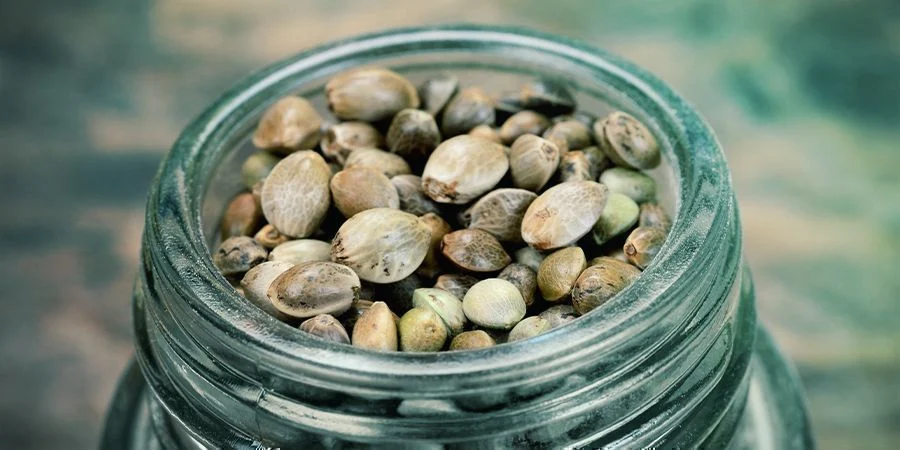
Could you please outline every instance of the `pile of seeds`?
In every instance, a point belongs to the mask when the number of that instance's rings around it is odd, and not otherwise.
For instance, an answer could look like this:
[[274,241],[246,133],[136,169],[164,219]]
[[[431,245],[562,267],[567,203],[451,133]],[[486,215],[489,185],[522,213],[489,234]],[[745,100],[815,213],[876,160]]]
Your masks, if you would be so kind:
[[344,73],[328,81],[325,92],[336,123],[328,123],[308,100],[293,95],[280,99],[264,113],[251,141],[259,150],[244,162],[241,173],[247,189],[228,204],[221,223],[222,242],[212,256],[215,264],[245,298],[273,316],[317,337],[372,350],[425,352],[482,348],[534,337],[601,306],[635,280],[660,251],[671,221],[656,201],[656,181],[641,171],[660,165],[659,145],[647,127],[625,112],[615,112],[601,119],[577,110],[573,95],[560,83],[544,79],[533,80],[514,93],[495,97],[477,87],[460,87],[456,78],[445,74],[416,87],[400,74],[381,68],[363,68]]

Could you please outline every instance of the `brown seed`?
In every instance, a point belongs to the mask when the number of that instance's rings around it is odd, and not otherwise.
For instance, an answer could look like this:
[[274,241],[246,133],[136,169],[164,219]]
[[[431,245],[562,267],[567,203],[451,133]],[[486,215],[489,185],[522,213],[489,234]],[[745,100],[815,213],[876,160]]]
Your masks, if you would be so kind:
[[502,270],[498,276],[498,278],[508,281],[518,288],[525,302],[526,306],[531,306],[534,302],[536,296],[537,286],[537,276],[534,270],[523,264],[516,263],[512,263]]
[[331,170],[320,155],[311,151],[300,151],[290,155],[278,163],[266,179],[262,188],[261,196],[262,208],[266,219],[282,233],[292,237],[302,238],[310,235],[322,224],[330,205],[329,181],[331,177]]
[[499,132],[502,143],[506,145],[510,145],[520,137],[526,134],[539,135],[550,126],[550,121],[544,116],[533,111],[526,110],[515,113],[505,121],[501,127]]
[[258,151],[249,156],[243,163],[241,168],[242,178],[246,187],[250,189],[258,182],[264,179],[281,159],[279,156],[265,151]]
[[586,155],[581,151],[570,151],[563,156],[559,165],[559,177],[561,182],[578,181],[591,181],[595,179],[596,175],[592,174],[591,165]]
[[661,158],[659,146],[653,135],[648,128],[634,117],[624,112],[619,111],[611,114],[603,120],[595,123],[594,132],[598,142],[608,157],[618,165],[625,168],[646,170],[651,169],[659,165]]
[[570,245],[589,232],[599,217],[606,203],[608,190],[604,185],[589,181],[580,181],[559,184],[550,188],[533,201],[527,210],[522,223],[522,237],[529,245],[539,250],[550,250]]
[[418,108],[420,101],[415,87],[404,77],[392,71],[381,68],[360,68],[343,73],[331,79],[326,85],[325,89],[329,107],[338,118],[345,120],[359,120],[369,122],[373,122],[391,117],[401,110],[407,108]]
[[347,158],[343,168],[362,167],[367,167],[381,172],[389,178],[398,175],[411,173],[410,165],[401,157],[392,153],[376,149],[356,149]]
[[346,331],[347,330],[353,330],[354,327],[359,318],[370,308],[373,303],[372,301],[363,299],[357,299],[352,302],[349,310],[340,316],[340,320]]
[[572,305],[578,313],[583,315],[600,306],[631,284],[641,273],[639,269],[611,258],[607,258],[585,269],[578,278],[572,291]]
[[482,124],[493,125],[495,118],[495,113],[493,101],[481,88],[471,87],[462,90],[448,103],[443,113],[441,128],[442,134],[447,137],[454,136],[466,133],[475,127]]
[[521,231],[521,225],[525,212],[532,201],[537,198],[536,194],[530,191],[522,189],[505,188],[492,191],[485,195],[463,213],[469,228],[477,228],[488,232],[502,242],[522,242]]
[[345,169],[333,176],[330,182],[331,193],[336,207],[344,216],[349,218],[362,211],[374,208],[399,208],[399,199],[397,191],[389,178],[380,172],[370,168],[358,166]]
[[395,115],[387,132],[386,140],[388,148],[394,153],[411,160],[427,157],[437,146],[441,140],[441,136],[433,116],[427,112],[414,109],[404,109]]
[[671,220],[666,212],[659,204],[651,202],[640,204],[640,214],[638,223],[640,227],[657,227],[667,231],[671,228]]
[[252,138],[254,145],[259,148],[285,154],[300,150],[312,149],[318,144],[322,122],[322,118],[311,103],[306,99],[295,96],[288,96],[279,100],[264,113]]
[[475,127],[471,129],[468,133],[468,135],[485,139],[499,144],[502,143],[498,130],[489,125],[483,124]]
[[623,248],[624,252],[630,263],[644,270],[659,252],[666,238],[666,232],[662,228],[654,227],[638,227],[629,235]]
[[451,226],[442,218],[436,214],[432,213],[427,213],[418,219],[429,229],[431,237],[431,243],[428,251],[422,263],[417,270],[417,273],[428,278],[433,278],[441,271],[441,267],[439,258],[441,247],[442,238],[451,231]]
[[492,337],[483,330],[474,330],[461,333],[452,339],[449,350],[471,350],[491,347],[496,345],[496,343]]
[[543,137],[548,140],[555,143],[565,142],[565,148],[569,151],[579,150],[590,146],[592,142],[591,130],[587,126],[576,120],[569,120],[556,123],[544,132]]
[[290,237],[281,233],[271,224],[266,224],[255,234],[254,239],[264,247],[271,250],[281,244],[290,240]]
[[559,164],[560,154],[558,147],[551,142],[534,135],[527,134],[520,137],[513,143],[509,155],[509,165],[513,183],[516,187],[533,191],[538,191],[546,184],[556,171]]
[[228,205],[221,221],[220,233],[223,239],[235,236],[252,236],[259,227],[263,217],[262,210],[256,202],[252,194],[248,192],[237,194]]
[[456,77],[448,74],[444,74],[427,80],[419,86],[418,93],[421,100],[423,110],[436,117],[444,108],[450,100],[457,92],[459,83]]
[[479,280],[471,275],[461,274],[443,274],[438,277],[434,286],[436,288],[449,292],[459,299],[464,298],[469,288],[478,282]]
[[294,266],[277,277],[270,286],[267,292],[267,297],[279,311],[296,318],[307,318],[322,314],[338,315],[348,310],[354,300],[359,299],[360,280],[350,268],[330,262],[310,262]]
[[223,275],[237,275],[242,274],[257,265],[265,261],[267,256],[267,252],[264,248],[251,238],[246,236],[235,236],[227,239],[220,244],[213,256],[213,263]]
[[329,314],[321,314],[306,320],[300,324],[299,329],[306,332],[326,340],[341,344],[350,344],[350,339],[344,327],[339,321]]
[[401,318],[398,325],[400,350],[407,352],[435,352],[440,350],[444,345],[448,336],[448,330],[440,317],[434,310],[422,307],[416,307],[405,313]]
[[320,147],[326,158],[343,165],[350,153],[357,149],[380,148],[384,145],[384,138],[378,130],[367,122],[351,121],[332,125],[327,128],[322,138]]
[[480,138],[464,135],[446,140],[438,146],[428,159],[422,175],[423,190],[428,197],[440,203],[465,204],[492,189],[503,177],[509,168],[509,161],[503,146]]
[[467,229],[450,232],[443,237],[441,251],[446,258],[462,269],[475,272],[493,272],[501,270],[511,262],[511,258],[505,251],[499,241],[490,234],[484,231],[476,229]]
[[379,351],[398,351],[398,337],[397,322],[394,315],[384,302],[374,302],[362,315],[357,321],[352,332],[352,345],[355,347]]
[[404,211],[417,216],[421,216],[428,213],[438,213],[439,209],[433,201],[425,195],[422,189],[422,180],[420,176],[409,174],[393,176],[390,180],[398,194],[400,209]]
[[543,260],[537,274],[537,283],[543,297],[548,301],[558,301],[567,297],[571,292],[577,278],[587,266],[584,251],[579,247],[568,247],[556,251]]

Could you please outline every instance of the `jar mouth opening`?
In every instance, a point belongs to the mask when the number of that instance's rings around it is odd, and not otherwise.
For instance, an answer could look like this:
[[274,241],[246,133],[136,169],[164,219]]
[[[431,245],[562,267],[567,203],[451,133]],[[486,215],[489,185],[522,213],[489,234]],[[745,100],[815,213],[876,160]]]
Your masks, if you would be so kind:
[[[630,63],[580,42],[528,30],[495,27],[455,26],[397,29],[327,44],[304,52],[254,74],[229,90],[187,127],[164,162],[148,203],[147,231],[164,241],[166,250],[165,260],[185,276],[182,299],[210,326],[281,363],[286,374],[292,368],[303,367],[323,376],[461,376],[477,372],[481,375],[505,371],[498,376],[516,377],[510,368],[533,369],[536,362],[558,362],[561,354],[577,355],[579,350],[602,342],[603,351],[612,352],[624,342],[640,334],[673,307],[666,302],[690,301],[670,294],[673,284],[690,276],[691,271],[704,270],[697,256],[710,241],[709,236],[722,218],[723,205],[731,201],[730,181],[722,151],[709,126],[686,102],[661,81]],[[649,123],[668,150],[664,158],[674,171],[677,208],[669,238],[651,266],[630,286],[605,305],[571,323],[532,339],[481,350],[433,353],[377,353],[324,341],[290,328],[243,300],[213,266],[203,233],[201,214],[205,192],[225,149],[223,144],[238,125],[273,101],[273,94],[302,84],[302,79],[320,77],[360,64],[376,64],[382,55],[431,52],[438,48],[443,51],[522,52],[522,58],[538,52],[579,72],[583,78],[594,77],[612,85],[616,98],[611,101],[632,110]],[[536,74],[544,70],[537,64]]]

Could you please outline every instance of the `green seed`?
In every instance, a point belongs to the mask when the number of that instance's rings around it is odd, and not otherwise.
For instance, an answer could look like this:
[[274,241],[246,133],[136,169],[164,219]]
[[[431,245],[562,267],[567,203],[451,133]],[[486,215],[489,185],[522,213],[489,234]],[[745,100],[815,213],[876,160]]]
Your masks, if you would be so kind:
[[431,153],[441,141],[441,136],[433,116],[427,112],[414,109],[405,109],[395,115],[387,132],[386,139],[388,148],[394,153],[408,159],[423,159]]
[[461,333],[466,323],[466,319],[463,309],[462,301],[449,292],[440,289],[432,288],[421,288],[413,291],[412,303],[415,308],[425,308],[434,311],[441,319],[446,326],[448,331],[451,336]]
[[262,210],[255,200],[252,194],[248,192],[237,194],[229,203],[223,216],[221,223],[220,232],[223,239],[236,236],[252,236],[257,230],[263,218]]
[[470,350],[486,348],[496,345],[495,341],[489,334],[482,330],[474,330],[461,333],[453,338],[450,345],[450,350]]
[[451,262],[462,269],[474,272],[495,272],[501,270],[511,262],[511,258],[505,251],[499,241],[490,234],[484,231],[476,229],[465,229],[448,233],[443,237],[441,245],[441,253]]
[[438,277],[435,283],[434,288],[440,289],[451,293],[458,299],[462,299],[471,287],[479,281],[478,279],[470,275],[462,274],[443,274]]
[[351,341],[353,346],[366,349],[380,351],[398,351],[398,336],[397,321],[394,315],[384,302],[374,302],[359,318],[353,328]]
[[547,309],[539,315],[539,316],[547,321],[552,329],[570,323],[579,317],[573,306],[566,304],[553,306]]
[[551,302],[561,300],[569,295],[578,277],[587,266],[585,254],[580,247],[567,247],[553,253],[543,260],[537,273],[537,283],[544,299]]
[[537,336],[546,332],[552,328],[549,322],[545,319],[539,316],[534,316],[523,319],[509,332],[508,342],[513,342],[530,338]]
[[660,164],[661,157],[658,143],[648,128],[631,115],[620,111],[611,114],[603,120],[595,123],[594,132],[597,139],[605,153],[618,165],[622,167],[636,169],[652,169]]
[[444,136],[454,136],[466,133],[476,126],[483,124],[492,125],[495,120],[495,113],[493,101],[481,88],[471,87],[462,90],[447,104],[442,116],[441,131]]
[[311,103],[306,99],[295,96],[289,96],[276,101],[262,116],[252,138],[253,143],[256,147],[283,154],[288,154],[298,150],[309,150],[318,145],[322,123],[322,118]]
[[501,127],[499,133],[502,144],[509,145],[525,134],[539,135],[550,126],[550,121],[544,116],[533,111],[526,110],[515,113],[506,120]]
[[291,263],[295,265],[309,262],[326,261],[330,261],[331,246],[328,242],[312,239],[300,239],[288,241],[275,247],[269,255],[269,260],[287,262]]
[[593,236],[594,240],[598,245],[602,245],[611,239],[628,230],[637,222],[640,210],[638,205],[630,198],[623,194],[613,192],[609,195],[607,203],[597,222],[593,228]]
[[299,329],[306,332],[326,340],[341,344],[350,344],[350,339],[342,324],[332,316],[327,314],[321,314],[306,320],[300,324]]
[[526,309],[525,302],[517,287],[508,281],[495,278],[491,278],[479,282],[470,288],[463,300],[463,309],[466,316],[470,321],[479,326],[494,329],[509,330],[524,317]]
[[638,227],[629,235],[623,248],[625,254],[629,261],[636,266],[642,269],[647,267],[660,250],[666,238],[666,234],[665,230],[655,227]]
[[356,274],[348,267],[329,262],[309,262],[292,267],[274,279],[267,291],[267,297],[279,311],[296,318],[307,318],[322,314],[338,315],[348,310],[354,300],[359,299],[360,281]]
[[633,170],[620,167],[615,167],[606,170],[601,175],[598,181],[608,187],[610,192],[615,192],[623,194],[629,197],[637,203],[643,203],[655,200],[657,186],[654,179],[640,172]]
[[531,306],[534,302],[536,296],[537,286],[537,277],[535,271],[523,264],[516,263],[512,263],[502,270],[498,276],[498,278],[508,281],[518,288],[527,306]]
[[213,263],[223,275],[239,275],[244,273],[253,267],[260,264],[266,260],[267,252],[262,246],[251,238],[246,236],[235,236],[227,239],[220,244],[213,256]]
[[448,336],[447,327],[435,311],[428,308],[416,307],[404,314],[399,321],[400,350],[407,352],[434,352],[442,349]]
[[272,153],[263,151],[259,151],[254,153],[247,158],[242,165],[241,171],[244,184],[248,189],[252,188],[254,184],[264,179],[281,159],[280,157]]
[[589,267],[578,277],[572,292],[572,305],[578,313],[583,315],[600,306],[631,284],[642,273],[638,269],[630,265],[610,258],[606,258],[595,265]]
[[640,216],[638,224],[642,227],[657,227],[667,231],[671,228],[671,219],[662,207],[656,203],[645,203],[640,205]]

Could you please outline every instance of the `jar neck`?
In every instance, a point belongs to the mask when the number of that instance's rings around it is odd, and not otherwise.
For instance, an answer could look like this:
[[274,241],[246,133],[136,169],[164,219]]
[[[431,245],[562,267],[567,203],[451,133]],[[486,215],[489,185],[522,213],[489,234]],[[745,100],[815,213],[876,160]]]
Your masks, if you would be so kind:
[[[552,439],[563,430],[571,442],[652,442],[690,431],[704,436],[716,434],[715,423],[727,430],[728,405],[739,404],[756,324],[751,295],[742,295],[740,230],[727,170],[716,140],[697,114],[662,83],[629,64],[583,45],[542,35],[493,28],[451,27],[393,31],[329,45],[300,55],[257,74],[228,93],[188,127],[165,162],[150,194],[142,257],[142,274],[136,288],[134,312],[139,362],[150,385],[167,412],[196,439],[211,446],[265,439],[266,443],[287,446],[322,435],[363,442],[416,440],[494,442],[498,439]],[[409,58],[404,64],[415,65],[418,57],[453,56],[462,52],[501,57],[559,77],[569,76],[581,89],[602,91],[600,95],[652,125],[677,173],[679,210],[667,243],[656,262],[629,288],[604,306],[603,314],[592,314],[532,340],[479,351],[432,354],[375,354],[306,337],[243,302],[211,265],[201,229],[202,198],[219,163],[249,132],[262,110],[278,95],[300,87],[319,88],[323,77],[346,68],[348,63],[393,65],[391,58]]]

